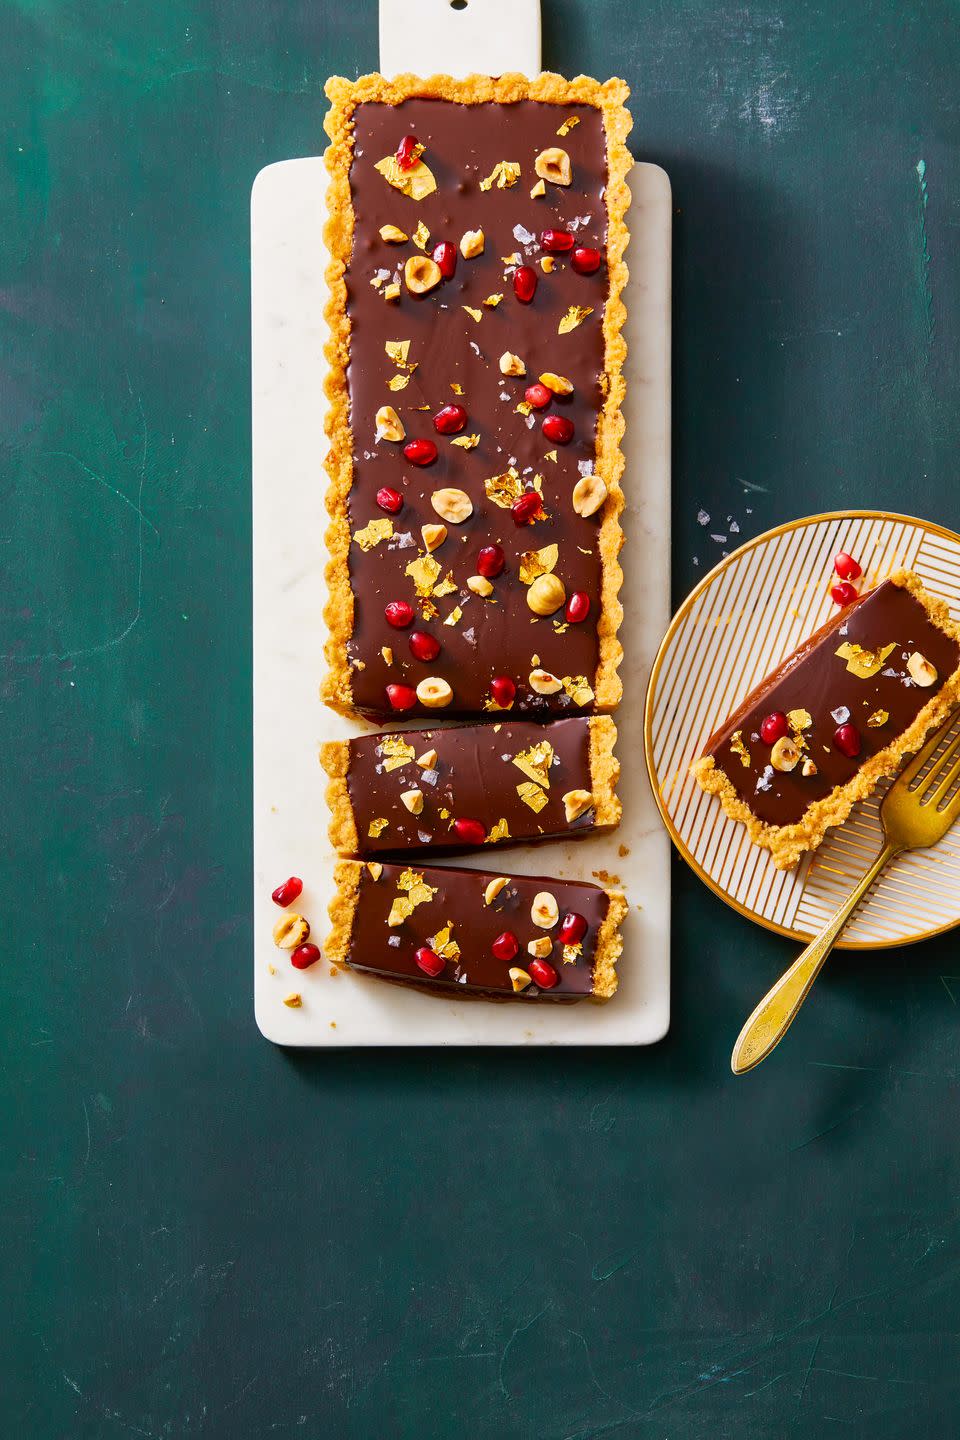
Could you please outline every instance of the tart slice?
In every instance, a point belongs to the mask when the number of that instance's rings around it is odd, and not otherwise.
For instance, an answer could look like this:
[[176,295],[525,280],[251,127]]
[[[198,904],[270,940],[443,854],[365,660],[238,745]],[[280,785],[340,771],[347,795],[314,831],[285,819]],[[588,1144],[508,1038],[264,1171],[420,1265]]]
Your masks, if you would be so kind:
[[618,981],[616,965],[623,945],[619,929],[627,909],[623,894],[591,884],[446,867],[415,867],[348,860],[339,862],[334,873],[338,894],[329,907],[333,928],[325,947],[325,956],[339,964],[383,978],[427,987],[438,993],[550,1001],[605,1000],[614,994]]
[[855,803],[869,795],[881,778],[894,773],[906,755],[918,749],[929,729],[942,722],[960,702],[960,627],[951,619],[946,605],[926,592],[916,575],[900,570],[842,610],[795,651],[744,700],[707,743],[691,770],[702,789],[719,796],[727,815],[747,826],[752,842],[770,850],[777,868],[789,868],[821,843],[828,828],[843,823]]
[[506,718],[502,722],[369,735],[346,741],[325,742],[320,760],[330,779],[326,796],[331,811],[330,840],[340,854],[365,856],[408,849],[450,850],[495,843],[581,836],[619,824],[621,807],[615,791],[620,766],[613,753],[617,730],[611,717],[574,717],[543,725]]

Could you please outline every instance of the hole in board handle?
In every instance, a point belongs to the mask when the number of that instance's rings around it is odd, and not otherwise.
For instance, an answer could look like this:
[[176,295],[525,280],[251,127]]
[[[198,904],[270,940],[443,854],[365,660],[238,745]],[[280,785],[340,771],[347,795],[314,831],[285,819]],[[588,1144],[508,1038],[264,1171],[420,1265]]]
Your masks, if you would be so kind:
[[461,11],[467,8],[468,0],[449,0],[450,7],[456,11]]

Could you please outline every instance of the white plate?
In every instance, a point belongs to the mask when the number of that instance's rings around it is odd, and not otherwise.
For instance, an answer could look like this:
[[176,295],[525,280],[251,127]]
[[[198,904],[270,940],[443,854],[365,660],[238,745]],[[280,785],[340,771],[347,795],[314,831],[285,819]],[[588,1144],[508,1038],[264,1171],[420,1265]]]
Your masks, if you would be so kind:
[[[929,591],[947,601],[955,618],[960,615],[960,536],[927,522],[903,516],[857,511],[808,517],[767,532],[727,557],[697,586],[674,617],[655,664],[647,697],[645,740],[649,773],[664,819],[683,857],[711,888],[740,913],[781,934],[804,940],[818,931],[869,867],[883,843],[878,811],[885,784],[793,871],[776,871],[767,851],[751,845],[744,827],[726,817],[718,800],[700,790],[689,774],[689,766],[738,701],[836,610],[828,594],[833,556],[842,549],[860,559],[870,585],[901,566],[916,571]],[[875,948],[909,943],[960,924],[960,826],[930,850],[903,854],[891,863],[849,923],[840,944],[852,948]]]

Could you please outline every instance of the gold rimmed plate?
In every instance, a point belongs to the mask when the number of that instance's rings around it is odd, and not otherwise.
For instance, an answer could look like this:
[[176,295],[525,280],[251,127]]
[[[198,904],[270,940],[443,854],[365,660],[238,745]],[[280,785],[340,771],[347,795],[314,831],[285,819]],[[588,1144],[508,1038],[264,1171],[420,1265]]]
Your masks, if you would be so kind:
[[[860,805],[793,871],[776,871],[767,852],[751,844],[743,826],[726,817],[717,799],[701,791],[688,772],[709,736],[764,676],[836,611],[829,595],[835,553],[842,550],[859,558],[871,587],[897,568],[915,570],[928,590],[946,601],[955,618],[960,617],[960,534],[912,517],[871,511],[846,511],[807,517],[768,531],[723,559],[694,589],[674,616],[654,663],[647,693],[644,728],[646,761],[656,801],[673,840],[690,867],[734,910],[774,931],[799,940],[815,935],[865,872],[883,843],[878,811],[885,786]],[[876,948],[912,943],[960,924],[960,825],[932,849],[898,856],[851,920],[841,944],[850,948]]]

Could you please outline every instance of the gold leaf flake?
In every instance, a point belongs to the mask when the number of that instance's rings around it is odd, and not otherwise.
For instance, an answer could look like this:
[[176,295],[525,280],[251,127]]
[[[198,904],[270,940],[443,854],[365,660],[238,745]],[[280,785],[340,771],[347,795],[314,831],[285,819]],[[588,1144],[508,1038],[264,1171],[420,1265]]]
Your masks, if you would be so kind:
[[433,936],[428,938],[427,943],[430,948],[434,950],[437,955],[444,959],[456,961],[460,958],[461,951],[457,942],[452,939],[453,922],[448,920],[445,926]]
[[531,415],[533,407],[526,401],[521,401],[516,406],[514,412],[520,414],[525,417]]
[[451,441],[451,444],[465,449],[472,449],[478,445],[480,438],[479,434],[474,434],[470,435],[462,435],[455,438]]
[[457,625],[462,617],[462,610],[460,606],[455,606],[448,616],[444,619],[443,624],[452,627]]
[[798,733],[811,727],[813,723],[812,717],[806,709],[801,708],[792,710],[787,713],[787,719],[790,726],[793,731]]
[[410,374],[397,374],[390,379],[387,383],[389,389],[393,392],[397,392],[406,388],[410,380]]
[[582,948],[582,943],[565,944],[562,949],[562,960],[564,964],[575,963],[581,954]]
[[577,328],[588,315],[592,313],[594,307],[586,307],[571,305],[560,321],[558,327],[558,334],[562,335],[568,333]]
[[462,396],[465,393],[463,387],[457,383],[451,382],[450,387],[453,393],[458,396]]
[[847,671],[860,679],[869,679],[878,674],[887,658],[896,647],[896,642],[891,643],[876,651],[872,651],[857,644],[846,642],[835,651],[836,656],[845,660]]
[[501,817],[491,828],[483,843],[496,843],[511,838],[508,823],[506,819]]
[[549,771],[555,755],[554,748],[550,742],[544,740],[537,743],[513,757],[512,763],[532,780],[549,789],[550,781]]
[[491,308],[496,308],[502,301],[504,297],[502,293],[494,293],[486,297],[482,302],[483,305]]
[[398,926],[413,913],[414,906],[408,897],[402,895],[394,898],[388,917],[387,923],[390,928]]
[[537,784],[531,781],[525,781],[516,787],[518,794],[523,802],[537,814],[548,804],[548,797],[544,790]]
[[394,155],[389,155],[376,163],[374,168],[384,177],[388,184],[416,201],[421,201],[436,190],[436,180],[430,169],[420,160],[408,170],[401,170]]
[[369,823],[368,830],[368,838],[378,838],[388,826],[390,822],[385,818],[381,817],[373,820]]
[[412,237],[413,242],[420,250],[425,251],[430,238],[430,232],[421,218]]
[[377,748],[381,756],[386,757],[383,768],[386,772],[390,772],[403,766],[415,758],[415,748],[398,735],[385,736]]
[[484,488],[488,499],[501,508],[508,509],[523,491],[524,486],[517,470],[511,466],[506,472],[485,479]]
[[441,573],[441,567],[439,561],[430,556],[422,556],[408,563],[405,569],[405,574],[414,581],[417,595],[422,598],[426,598],[432,594],[433,588]]
[[386,277],[378,274],[371,278],[370,285],[377,290],[383,285]]
[[370,521],[368,525],[353,533],[353,539],[364,552],[368,552],[385,540],[392,538],[394,534],[393,522],[387,518],[378,518]]
[[551,450],[545,454],[543,458],[557,464],[557,450]]
[[474,321],[479,322],[482,318],[482,311],[472,307],[464,305],[462,307],[464,311],[474,319]]
[[553,543],[541,549],[524,552],[521,557],[519,576],[522,583],[529,585],[539,576],[548,573],[552,573],[558,561],[559,553],[557,544]]
[[446,595],[457,591],[458,587],[453,578],[452,571],[448,571],[444,579],[434,586],[432,593],[434,597],[441,598]]
[[405,367],[409,356],[410,339],[396,341],[387,339],[384,346],[387,357],[398,367]]
[[867,720],[867,725],[872,728],[880,728],[888,722],[889,718],[889,712],[883,709],[878,709],[869,716]]
[[490,190],[495,182],[498,189],[511,188],[518,180],[521,173],[521,167],[517,162],[500,161],[495,165],[493,170],[489,176],[479,182],[479,188],[485,192]]
[[580,123],[579,116],[573,115],[566,118],[556,132],[558,136],[563,137],[567,135],[572,129]]
[[730,739],[730,749],[733,754],[738,756],[744,768],[749,768],[750,764],[750,755],[744,744],[741,731],[737,730]]
[[585,676],[570,677],[562,677],[562,682],[565,692],[578,706],[583,707],[591,703],[594,698],[594,692]]

